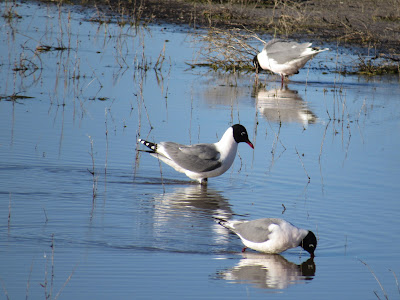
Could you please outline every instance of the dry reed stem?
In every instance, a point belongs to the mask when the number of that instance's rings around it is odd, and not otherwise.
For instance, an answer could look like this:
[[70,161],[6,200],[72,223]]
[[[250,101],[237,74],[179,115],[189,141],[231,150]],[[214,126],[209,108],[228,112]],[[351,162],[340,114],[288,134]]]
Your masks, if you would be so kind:
[[11,191],[9,194],[9,199],[8,214],[8,231],[10,230],[11,214]]
[[89,141],[90,139],[91,150],[89,153],[90,157],[91,155],[92,165],[92,170],[87,170],[91,173],[93,181],[92,202],[93,206],[94,205],[96,196],[97,196],[97,179],[98,179],[95,173],[95,169],[94,150],[94,142],[92,138],[88,134]]
[[4,295],[5,295],[7,300],[8,300],[10,299],[8,293],[8,292],[3,282],[2,278],[0,278],[0,283],[3,289]]
[[[274,13],[271,18],[271,21],[269,25],[274,27],[274,31],[283,34],[288,35],[299,30],[299,28],[305,27],[310,17],[311,12],[309,12],[307,5],[307,1],[279,0],[275,0],[274,7]],[[279,16],[274,15],[277,10]]]
[[[359,260],[360,262],[366,266],[374,277],[377,282],[379,285],[381,289],[384,294],[384,295],[387,300],[389,299],[387,294],[383,286],[380,281],[377,277],[373,270],[370,267],[367,263],[360,259]],[[380,299],[376,292],[377,291],[374,291],[375,295]]]
[[296,147],[295,146],[295,150],[298,156],[304,170],[306,175],[308,178],[308,183],[310,183],[310,177],[307,172],[304,164]]
[[28,298],[30,283],[31,276],[32,274],[34,261],[32,259],[32,261],[29,274],[26,288],[26,299],[28,299]]
[[74,273],[78,265],[78,263],[74,268],[69,276],[66,280],[63,285],[58,292],[54,298],[54,300],[58,299],[58,298],[63,290],[69,282],[72,277],[72,276]]
[[252,46],[251,42],[255,40],[265,43],[256,33],[245,28],[241,29],[236,28],[225,30],[212,27],[209,30],[206,35],[200,35],[200,41],[205,43],[205,45],[200,51],[200,56],[204,61],[203,63],[189,64],[192,66],[208,65],[214,68],[221,68],[234,71],[239,70],[253,70],[252,62],[252,58],[259,52],[258,49]]
[[400,289],[398,280],[396,274],[393,270],[390,269],[388,270],[392,272],[395,279],[397,288],[400,295]]
[[[104,193],[106,196],[107,186],[107,176],[108,158],[109,147],[108,132],[108,112],[111,109],[106,107],[105,110],[105,130],[106,148],[105,160],[104,179],[104,189],[105,193]],[[104,200],[105,202],[105,197]]]

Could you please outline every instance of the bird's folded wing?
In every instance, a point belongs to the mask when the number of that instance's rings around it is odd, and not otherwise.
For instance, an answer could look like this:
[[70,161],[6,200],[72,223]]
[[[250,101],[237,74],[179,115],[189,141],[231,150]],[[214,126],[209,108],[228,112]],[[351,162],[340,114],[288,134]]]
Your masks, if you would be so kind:
[[194,172],[204,172],[211,171],[221,166],[221,162],[219,160],[220,154],[217,150],[213,144],[199,144],[188,146],[183,145],[169,142],[163,144],[164,148],[173,161],[181,167]]
[[235,226],[235,231],[248,241],[259,243],[265,242],[269,240],[269,236],[271,233],[269,225],[274,224],[274,223],[270,221],[264,221],[267,219],[262,219],[260,220],[256,220],[240,224]]
[[275,60],[278,64],[284,64],[296,59],[300,58],[304,52],[311,44],[309,43],[303,43],[301,44],[294,42],[280,40],[278,41],[272,41],[266,44],[263,50],[267,52],[268,58]]

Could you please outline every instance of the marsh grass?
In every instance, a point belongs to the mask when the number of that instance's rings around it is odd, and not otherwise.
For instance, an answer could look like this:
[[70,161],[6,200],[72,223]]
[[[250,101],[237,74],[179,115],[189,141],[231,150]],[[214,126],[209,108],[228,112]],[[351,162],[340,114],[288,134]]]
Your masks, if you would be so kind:
[[[198,67],[206,67],[215,71],[220,70],[227,72],[242,72],[247,73],[254,72],[254,67],[252,64],[252,59],[259,52],[257,44],[264,44],[267,42],[262,40],[258,34],[246,28],[240,29],[236,28],[226,29],[213,28],[208,29],[207,34],[200,34],[195,36],[203,46],[201,48],[195,61],[187,64],[193,68]],[[366,56],[359,54],[357,60],[353,60],[350,65],[346,65],[343,67],[336,66],[336,72],[342,75],[363,75],[370,76],[400,74],[400,58],[394,55]],[[337,62],[339,57],[337,53],[336,58]]]
[[1,17],[2,17],[10,24],[11,22],[22,18],[16,11],[14,8],[16,4],[14,3],[10,4],[12,5],[6,7],[6,8],[2,14]]
[[0,278],[0,283],[2,287],[3,291],[4,294],[7,300],[11,299],[10,298],[8,294],[7,288],[6,287],[1,277]]
[[270,18],[269,26],[273,29],[274,34],[279,34],[284,35],[287,37],[292,34],[307,27],[310,18],[311,12],[308,8],[308,1],[284,0],[274,0],[273,14]]
[[197,36],[204,45],[199,52],[199,57],[202,62],[188,63],[191,67],[208,67],[215,70],[221,69],[225,71],[235,72],[239,71],[246,72],[253,72],[254,68],[252,64],[252,60],[255,55],[257,55],[258,51],[252,44],[256,40],[265,43],[256,33],[246,29],[239,29],[235,28],[226,30],[215,28],[210,28],[206,34]]
[[9,194],[9,198],[8,213],[8,231],[10,231],[11,219],[11,199],[12,201],[11,191]]
[[232,27],[238,27],[244,24],[251,24],[252,28],[261,30],[268,33],[284,35],[287,37],[292,34],[307,28],[312,13],[316,14],[315,9],[309,9],[308,1],[286,0],[270,0],[266,1],[254,0],[239,0],[217,1],[208,0],[206,9],[203,9],[203,15],[209,27],[211,27],[222,24],[228,25]]
[[306,176],[307,176],[308,180],[308,182],[309,184],[311,179],[306,169],[302,159],[301,157],[304,157],[304,153],[303,153],[300,155],[296,147],[295,148],[296,154],[297,154],[302,166]]
[[[54,90],[48,92],[51,106],[69,105],[68,99],[73,99],[82,111],[82,117],[85,113],[84,101],[94,99],[104,101],[110,98],[97,95],[103,87],[104,74],[99,73],[97,66],[92,66],[88,60],[82,60],[79,54],[82,41],[76,31],[76,22],[72,18],[71,8],[62,1],[57,1],[52,4],[46,4],[48,14],[54,16],[43,24],[43,34],[39,36],[25,31],[17,26],[19,23],[5,23],[9,28],[8,42],[11,46],[8,57],[10,68],[13,72],[13,82],[3,84],[4,89],[0,95],[0,100],[17,102],[23,100],[34,98],[23,94],[27,88],[43,81],[42,75],[53,72],[50,80],[54,80]],[[144,1],[135,1],[135,5],[128,10],[121,1],[115,7],[115,2],[109,2],[108,10],[96,5],[94,9],[89,9],[89,14],[94,11],[93,19],[101,20],[95,35],[88,37],[98,42],[101,38],[102,29],[104,33],[104,47],[111,43],[115,45],[114,50],[115,62],[120,69],[115,76],[115,81],[130,68],[141,71],[135,73],[144,78],[149,70],[155,70],[159,82],[164,81],[161,72],[168,61],[166,54],[166,43],[162,47],[159,55],[154,64],[145,52],[144,34],[150,31],[145,29],[141,21],[141,14],[143,10]],[[20,16],[18,5],[7,2],[1,16],[7,20]],[[132,49],[143,52],[131,60]],[[14,36],[22,37],[16,44]],[[109,26],[110,21],[118,26]],[[101,53],[103,49],[99,49],[95,53]],[[94,90],[95,95],[87,95]],[[11,92],[7,91],[8,87],[12,88]],[[8,65],[2,64],[1,68]],[[51,60],[52,65],[48,65]],[[132,38],[132,44],[129,43]]]
[[[115,23],[119,26],[123,27],[128,26],[137,29],[143,26],[146,26],[153,20],[154,16],[153,15],[147,16],[144,15],[145,4],[145,0],[133,1],[114,1],[106,0],[104,1],[94,2],[93,5],[95,9],[93,16],[87,19],[87,21],[101,25]],[[60,2],[63,0],[55,0]]]
[[91,158],[92,165],[92,169],[88,169],[89,172],[92,176],[93,185],[92,186],[92,202],[94,207],[96,196],[97,198],[97,189],[98,175],[96,175],[95,165],[94,152],[94,142],[91,136],[88,135],[88,137],[90,141],[90,150],[89,154]]
[[[70,274],[61,287],[58,291],[54,297],[55,274],[55,265],[54,261],[55,255],[55,247],[54,234],[52,234],[50,249],[51,247],[51,255],[49,259],[46,253],[44,253],[45,263],[45,267],[44,282],[39,284],[44,290],[45,299],[55,300],[59,298],[62,292],[67,285],[71,279],[74,273],[77,266],[74,267]],[[28,299],[29,288],[30,284],[30,279],[33,267],[33,263],[32,263],[28,279],[26,293],[26,299]],[[49,260],[51,261],[51,265],[49,267]],[[50,276],[50,284],[49,280],[48,276]],[[48,273],[50,268],[50,274]]]
[[399,62],[391,62],[386,59],[382,60],[382,59],[378,61],[379,57],[375,57],[368,59],[359,55],[359,62],[356,66],[356,74],[372,76],[377,75],[383,75],[400,74],[400,66]]
[[[364,261],[360,259],[358,259],[362,264],[366,266],[378,284],[386,300],[389,300],[389,297],[383,285],[375,273],[369,265]],[[393,270],[389,269],[393,274],[397,288],[400,295],[400,290],[399,285],[396,274],[395,273]],[[381,299],[377,291],[374,290],[373,292],[378,299]]]
[[396,75],[400,74],[400,58],[396,56],[381,55],[369,56],[358,54],[358,58],[353,61],[351,65],[346,66],[342,69],[337,69],[336,72],[342,75],[358,75],[369,76],[392,75]]
[[[52,234],[51,239],[51,246],[50,244],[51,252],[50,258],[45,251],[43,257],[45,260],[44,271],[44,275],[43,282],[38,283],[44,290],[44,298],[47,300],[57,300],[60,296],[62,292],[67,285],[71,279],[76,269],[77,265],[75,266],[70,274],[56,294],[54,296],[55,274],[55,260],[54,262],[55,254],[55,247],[54,234]],[[29,294],[31,283],[31,276],[33,271],[34,263],[32,260],[30,268],[26,286],[26,295],[25,299],[29,299]],[[1,277],[0,282],[5,296],[7,300],[11,299],[9,295],[6,287]]]

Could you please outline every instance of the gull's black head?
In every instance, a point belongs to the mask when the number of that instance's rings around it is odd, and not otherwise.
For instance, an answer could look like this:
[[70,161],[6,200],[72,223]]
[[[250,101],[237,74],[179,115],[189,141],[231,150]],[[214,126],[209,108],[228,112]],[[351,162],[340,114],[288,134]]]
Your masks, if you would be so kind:
[[247,131],[245,127],[239,124],[236,124],[232,126],[233,130],[233,136],[236,142],[238,143],[242,142],[246,142],[250,147],[254,149],[254,148],[253,144],[249,140]]
[[314,252],[317,246],[317,241],[316,237],[312,231],[309,231],[305,238],[302,240],[299,246],[300,246],[305,250],[310,253],[312,259],[314,256]]
[[253,65],[255,69],[256,73],[258,73],[261,68],[261,67],[259,63],[257,55],[255,57],[254,55],[253,61]]

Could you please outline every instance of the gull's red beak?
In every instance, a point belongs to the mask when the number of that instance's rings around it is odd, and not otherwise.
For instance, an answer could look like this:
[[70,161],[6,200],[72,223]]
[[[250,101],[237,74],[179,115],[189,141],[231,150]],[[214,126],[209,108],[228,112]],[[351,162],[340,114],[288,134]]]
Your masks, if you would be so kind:
[[253,149],[254,149],[254,146],[250,141],[246,141],[247,144]]

